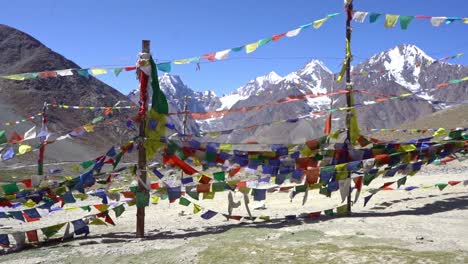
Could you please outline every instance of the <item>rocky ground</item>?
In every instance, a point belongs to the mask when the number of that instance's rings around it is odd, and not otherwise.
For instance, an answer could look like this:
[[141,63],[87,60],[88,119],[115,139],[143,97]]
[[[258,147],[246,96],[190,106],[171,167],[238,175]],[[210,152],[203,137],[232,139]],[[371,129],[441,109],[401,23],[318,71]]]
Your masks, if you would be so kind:
[[[433,184],[468,179],[468,162],[455,162],[445,166],[429,166],[415,176],[408,178],[406,186],[433,186],[410,191],[398,190],[381,191],[371,199],[367,207],[363,207],[363,199],[368,193],[361,194],[361,198],[353,207],[352,217],[323,217],[307,220],[274,220],[266,222],[257,219],[254,223],[247,221],[226,221],[223,216],[218,215],[209,220],[201,219],[200,214],[192,215],[192,208],[176,204],[169,204],[166,199],[146,209],[146,239],[135,239],[135,207],[129,207],[120,218],[115,219],[116,226],[91,226],[91,234],[86,238],[80,238],[61,243],[50,244],[1,256],[0,263],[84,263],[88,262],[111,263],[119,262],[124,263],[308,263],[313,262],[346,263],[468,263],[468,187],[461,183],[455,186],[447,186],[442,192]],[[285,215],[327,209],[341,204],[341,199],[335,193],[330,200],[311,192],[307,203],[303,207],[301,194],[290,201],[288,193],[277,193],[267,194],[266,210],[251,210],[255,216],[268,215],[272,218],[279,218]],[[1,220],[0,223],[16,230],[26,230],[74,219],[83,215],[81,210],[59,211],[34,223],[19,224],[16,220]],[[202,200],[198,203],[205,208],[227,213],[227,198],[221,193],[212,200]],[[377,189],[382,183],[398,179],[398,174],[395,178],[377,179],[371,185]],[[242,206],[234,210],[234,214],[248,215]],[[242,196],[236,194],[233,199],[240,200]],[[6,229],[0,232],[10,232]]]

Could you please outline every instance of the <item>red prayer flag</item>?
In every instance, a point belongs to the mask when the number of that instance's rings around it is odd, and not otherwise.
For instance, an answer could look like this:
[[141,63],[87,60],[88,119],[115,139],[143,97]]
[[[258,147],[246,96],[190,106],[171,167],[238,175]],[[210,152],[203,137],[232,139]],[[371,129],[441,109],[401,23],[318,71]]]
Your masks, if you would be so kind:
[[363,177],[361,176],[362,177],[353,178],[354,184],[355,184],[355,188],[359,191],[361,191],[363,181]]
[[206,54],[201,57],[204,59],[206,59],[212,62],[215,61],[215,57],[216,53],[208,53],[210,54]]
[[240,171],[241,167],[237,167],[233,169],[229,172],[229,177],[232,177]]
[[210,189],[211,185],[209,184],[198,184],[197,187],[197,189],[196,189],[198,193],[209,193],[210,191]]
[[324,133],[324,134],[328,136],[331,132],[332,120],[332,114],[329,114],[325,122]]
[[109,215],[106,215],[105,218],[105,222],[106,222],[112,225],[116,225],[115,224]]
[[31,222],[38,221],[41,219],[39,218],[33,218],[29,217],[26,213],[23,212],[22,214],[26,221],[27,222]]
[[30,243],[37,242],[39,241],[37,233],[37,230],[26,231],[26,235],[28,239],[28,240]]
[[207,176],[203,175],[202,176],[199,181],[199,183],[203,184],[207,184],[213,179]]
[[22,183],[25,184],[26,188],[32,188],[32,180],[30,179],[25,179],[27,180],[23,180]]
[[308,214],[307,217],[310,218],[315,218],[320,217],[321,213],[321,211],[317,212],[313,212]]
[[11,144],[18,143],[22,142],[24,138],[15,131],[14,131],[8,142],[8,144]]
[[395,183],[395,181],[391,182],[384,183],[384,184],[381,188],[385,189],[387,187]]
[[462,182],[460,181],[449,181],[448,184],[452,186],[456,185]]
[[280,34],[275,35],[272,37],[272,41],[277,41],[286,35],[286,33],[282,33]]
[[124,70],[127,71],[131,71],[136,70],[136,66],[127,66],[129,67],[124,67]]

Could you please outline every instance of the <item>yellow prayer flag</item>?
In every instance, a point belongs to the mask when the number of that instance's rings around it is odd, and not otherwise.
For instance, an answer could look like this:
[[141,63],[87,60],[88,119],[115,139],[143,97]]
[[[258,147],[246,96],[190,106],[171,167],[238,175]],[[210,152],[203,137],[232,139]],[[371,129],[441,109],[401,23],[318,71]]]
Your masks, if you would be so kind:
[[160,197],[156,196],[152,196],[151,199],[152,204],[158,204]]
[[87,199],[89,195],[87,194],[81,193],[80,193],[73,194],[74,197],[79,199],[83,201],[83,200]]
[[221,134],[221,132],[212,132],[208,133],[208,136],[211,138],[216,138],[220,136]]
[[322,18],[324,19],[317,20],[313,22],[313,27],[316,29],[320,28],[328,19],[329,18]]
[[398,20],[399,16],[400,15],[397,15],[387,14],[385,18],[385,22],[384,26],[387,28],[391,28],[395,27],[396,24]]
[[305,146],[300,152],[301,152],[301,156],[306,157],[308,157],[312,155],[313,153],[313,152],[309,147]]
[[412,144],[408,145],[401,145],[400,149],[401,148],[404,152],[410,152],[416,150],[416,146]]
[[231,151],[232,149],[232,144],[223,143],[221,144],[220,145],[220,150],[223,151]]
[[179,59],[181,60],[176,60],[172,63],[177,64],[188,64],[189,62],[189,60],[187,59]]
[[245,47],[247,55],[248,54],[256,50],[257,49],[259,44],[257,43],[259,42],[253,42],[255,43],[247,44]]
[[436,137],[443,136],[447,134],[447,132],[444,128],[440,128],[435,132],[434,132],[433,136]]
[[463,18],[463,23],[468,24],[468,18]]
[[33,200],[30,199],[24,203],[23,206],[29,208],[31,208],[37,205]]
[[90,225],[103,225],[107,226],[107,224],[105,222],[98,218],[94,218],[89,224]]
[[90,124],[87,124],[83,126],[83,128],[86,132],[91,133],[89,132],[94,132],[94,125]]
[[26,153],[31,151],[32,149],[32,147],[28,145],[24,144],[25,145],[20,145],[18,151],[18,155],[22,155]]
[[93,76],[94,75],[98,75],[107,74],[107,70],[106,69],[98,68],[93,68],[95,69],[90,69],[90,70]]
[[11,75],[5,76],[1,76],[1,78],[13,80],[25,80],[25,77],[22,75],[18,74],[16,75]]
[[199,205],[195,204],[193,204],[194,208],[193,209],[193,213],[196,214],[201,211],[201,207]]
[[336,179],[339,180],[343,180],[347,178],[348,176],[347,167],[347,163],[342,163],[344,164],[339,164],[335,165],[336,173]]

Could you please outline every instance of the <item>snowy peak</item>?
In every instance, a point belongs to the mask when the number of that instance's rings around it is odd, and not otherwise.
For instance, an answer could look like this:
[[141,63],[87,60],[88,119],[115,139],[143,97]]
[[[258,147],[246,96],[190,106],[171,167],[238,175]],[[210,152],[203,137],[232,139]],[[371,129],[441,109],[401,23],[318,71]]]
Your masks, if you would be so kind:
[[330,74],[332,74],[332,73],[324,64],[324,63],[318,60],[313,59],[308,63],[301,69],[297,72],[301,75],[308,75],[322,71],[324,71]]
[[256,77],[255,79],[250,81],[245,85],[237,89],[233,94],[237,94],[241,97],[248,97],[252,95],[254,95],[267,89],[277,84],[283,80],[284,79],[275,72],[273,71],[263,76]]
[[[433,59],[415,45],[400,45],[385,51],[377,54],[368,59],[363,69],[367,71],[377,71],[382,70],[386,71],[384,77],[397,83],[415,93],[421,92],[420,78],[421,70],[421,66],[423,66],[429,61],[433,61]],[[422,96],[427,99],[427,96]]]
[[387,70],[397,69],[400,66],[404,64],[411,66],[414,66],[423,62],[424,61],[430,61],[434,60],[423,51],[415,45],[400,45],[385,51],[377,54],[373,56],[368,60],[368,64],[372,65],[384,63]]
[[272,84],[276,84],[280,82],[283,78],[276,73],[277,72],[272,71],[266,75],[258,77],[255,80],[260,86],[266,83]]

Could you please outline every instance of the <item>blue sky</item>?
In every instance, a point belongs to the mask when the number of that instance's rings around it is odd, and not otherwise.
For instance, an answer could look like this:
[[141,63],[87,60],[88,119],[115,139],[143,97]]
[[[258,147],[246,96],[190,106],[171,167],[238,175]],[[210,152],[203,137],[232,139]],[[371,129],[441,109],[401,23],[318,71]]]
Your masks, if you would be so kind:
[[[142,39],[151,39],[153,56],[161,61],[186,58],[247,44],[272,35],[284,32],[321,18],[330,13],[343,12],[343,0],[255,0],[221,1],[209,0],[133,1],[89,0],[71,1],[51,0],[4,1],[0,10],[0,23],[17,28],[33,36],[52,49],[77,63],[82,67],[116,66],[133,65],[140,50]],[[333,72],[337,70],[344,54],[345,15],[330,19],[320,30],[306,29],[296,38],[288,38],[263,46],[251,54],[239,53],[231,54],[231,60],[201,64],[201,70],[197,72],[194,64],[173,66],[172,74],[180,75],[183,81],[194,90],[213,90],[219,95],[230,92],[256,77],[274,71],[283,76],[300,68],[312,58],[321,59]],[[354,24],[353,42],[352,47],[356,63],[378,52],[400,44],[415,44],[435,59],[463,52],[468,53],[468,25],[459,22],[437,28],[430,25],[429,21],[414,19],[407,30],[401,30],[398,25],[393,29],[385,29],[382,18],[376,23]],[[450,16],[468,17],[468,1],[458,0],[355,0],[355,10],[407,15]],[[110,74],[100,78],[122,92],[127,93],[138,85],[133,73],[122,73],[118,78]],[[468,61],[467,55],[453,62],[466,65]]]

